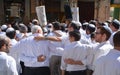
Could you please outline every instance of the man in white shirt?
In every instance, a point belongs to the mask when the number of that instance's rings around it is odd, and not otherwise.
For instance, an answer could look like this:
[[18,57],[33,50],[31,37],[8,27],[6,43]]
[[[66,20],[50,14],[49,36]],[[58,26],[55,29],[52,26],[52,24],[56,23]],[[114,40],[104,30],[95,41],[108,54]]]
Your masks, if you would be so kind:
[[112,46],[113,44],[114,46],[113,41],[113,37],[115,33],[119,30],[120,26],[120,21],[119,21],[116,19],[114,19],[110,25],[111,31],[112,29],[112,34],[109,40]]
[[25,67],[24,71],[24,75],[41,75],[39,74],[46,75],[50,75],[49,64],[49,56],[48,41],[43,41],[45,40],[41,41],[38,41],[34,40],[34,37],[40,35],[38,36],[43,36],[41,27],[37,25],[34,26],[33,25],[31,30],[33,35],[30,36],[24,39],[23,39],[17,43],[14,47],[11,48],[15,50],[13,51],[17,50],[20,56],[20,60],[24,62]]
[[96,61],[98,59],[103,56],[105,56],[109,53],[110,49],[113,49],[113,47],[108,40],[109,40],[109,39],[111,35],[111,31],[109,27],[105,26],[101,27],[97,27],[95,38],[96,42],[97,42],[101,43],[94,49],[92,53],[93,53],[92,67],[91,68],[93,71],[97,69],[96,68],[94,64]]
[[7,52],[9,52],[10,43],[9,45],[10,38],[9,40],[8,38],[4,36],[0,36],[0,75],[18,75],[16,66],[16,62],[15,62],[14,58],[10,57],[12,56],[7,55]]
[[[64,50],[58,50],[60,51],[56,50],[62,47],[63,48],[62,42],[60,42],[50,41],[50,46],[49,44],[50,48],[49,47],[50,51],[50,67],[51,75],[61,75],[61,71],[60,67],[61,63],[61,58],[63,51]],[[63,36],[64,33],[60,30],[60,23],[58,22],[54,22],[52,23],[53,31],[51,32],[46,36]],[[60,33],[58,34],[55,33]],[[53,47],[54,45],[54,49]]]
[[94,75],[120,75],[120,39],[119,41],[120,35],[120,31],[119,31],[116,33],[115,34],[113,37],[114,49],[111,49],[109,53],[107,55],[100,58],[95,62],[95,68],[96,68],[93,74]]
[[[85,62],[87,55],[87,51],[83,45],[81,44],[79,40],[80,40],[80,36],[81,36],[79,31],[75,31],[77,30],[69,32],[69,39],[71,43],[69,45],[65,46],[65,49],[62,56],[62,61],[61,59],[62,62],[61,63],[62,75],[86,75],[86,62]],[[68,60],[70,59],[74,59],[76,61],[81,61],[81,64],[77,65],[79,64],[70,64],[72,63],[69,64]]]
[[[17,42],[15,38],[16,36],[16,31],[11,27],[7,29],[6,32],[6,36],[10,38],[11,42],[10,41],[11,47],[15,45],[16,43],[17,45]],[[20,74],[21,70],[20,62],[18,58],[18,54],[14,52],[16,52],[17,51],[13,51],[10,49],[9,55],[13,57],[16,61],[17,66],[18,74]]]

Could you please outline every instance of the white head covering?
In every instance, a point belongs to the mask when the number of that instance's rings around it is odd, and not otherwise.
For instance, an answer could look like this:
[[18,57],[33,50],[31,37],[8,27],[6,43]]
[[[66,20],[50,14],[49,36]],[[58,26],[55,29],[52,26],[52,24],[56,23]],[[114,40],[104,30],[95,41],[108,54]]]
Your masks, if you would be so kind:
[[2,25],[1,28],[1,30],[3,30],[7,29],[7,25]]
[[5,31],[8,32],[16,31],[12,28],[9,28]]

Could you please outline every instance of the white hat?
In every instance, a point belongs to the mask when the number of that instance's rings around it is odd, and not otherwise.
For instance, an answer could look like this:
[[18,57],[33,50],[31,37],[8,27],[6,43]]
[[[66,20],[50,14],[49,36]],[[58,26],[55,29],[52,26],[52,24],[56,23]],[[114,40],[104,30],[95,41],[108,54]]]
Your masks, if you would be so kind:
[[3,30],[7,29],[7,25],[2,25],[1,28],[1,30]]
[[76,26],[82,26],[82,24],[78,21],[71,21],[76,24],[78,25]]
[[8,32],[16,31],[12,28],[9,28],[5,31]]
[[81,25],[88,25],[90,23],[86,22]]
[[77,21],[76,23],[78,26],[82,26],[82,24],[81,23]]
[[26,24],[20,23],[19,26],[24,26]]
[[38,20],[37,19],[33,19],[32,22],[38,22]]

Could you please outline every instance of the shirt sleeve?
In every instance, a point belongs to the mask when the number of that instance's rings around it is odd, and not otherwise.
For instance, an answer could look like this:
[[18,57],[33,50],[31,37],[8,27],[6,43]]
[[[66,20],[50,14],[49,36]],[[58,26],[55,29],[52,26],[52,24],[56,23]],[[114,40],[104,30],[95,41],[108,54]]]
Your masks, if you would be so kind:
[[61,70],[66,70],[67,65],[64,61],[65,55],[65,51],[62,56],[61,63],[61,68],[60,66]]
[[13,58],[9,57],[8,59],[9,61],[8,62],[7,75],[18,75],[16,64],[15,60]]

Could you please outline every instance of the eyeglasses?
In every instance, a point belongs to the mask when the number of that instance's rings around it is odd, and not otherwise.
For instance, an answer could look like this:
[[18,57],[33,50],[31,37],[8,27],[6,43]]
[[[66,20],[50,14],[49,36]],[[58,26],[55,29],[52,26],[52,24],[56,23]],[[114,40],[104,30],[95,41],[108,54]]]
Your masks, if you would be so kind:
[[95,32],[95,34],[102,34],[99,32]]

